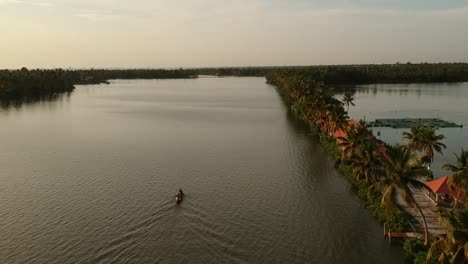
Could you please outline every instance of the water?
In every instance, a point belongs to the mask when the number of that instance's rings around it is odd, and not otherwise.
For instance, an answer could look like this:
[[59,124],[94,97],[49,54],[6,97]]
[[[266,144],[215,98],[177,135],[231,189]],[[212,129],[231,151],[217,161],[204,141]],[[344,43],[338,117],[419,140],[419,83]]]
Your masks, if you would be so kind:
[[[382,236],[382,227],[361,204],[349,185],[335,170],[333,161],[328,158],[318,143],[310,138],[302,124],[289,115],[274,87],[265,84],[264,78],[203,78],[188,80],[111,81],[111,85],[79,86],[72,94],[58,99],[1,110],[0,115],[0,182],[0,263],[403,263],[403,249],[398,246],[390,246]],[[180,205],[175,205],[174,196],[181,185],[187,197]]]
[[[350,106],[350,114],[351,118],[359,119],[374,120],[378,118],[439,118],[459,124],[464,124],[463,128],[439,128],[436,133],[445,135],[446,138],[442,141],[448,148],[443,151],[443,155],[437,154],[431,168],[435,177],[440,177],[451,173],[440,169],[444,163],[450,163],[455,164],[455,153],[459,154],[462,148],[468,151],[468,113],[467,109],[468,97],[468,83],[454,83],[452,84],[385,84],[365,85],[354,87],[356,89],[355,100],[356,107]],[[380,132],[379,138],[391,144],[406,144],[402,139],[402,133],[410,129],[377,128],[373,128],[374,135]],[[341,99],[343,94],[338,94],[337,98]]]

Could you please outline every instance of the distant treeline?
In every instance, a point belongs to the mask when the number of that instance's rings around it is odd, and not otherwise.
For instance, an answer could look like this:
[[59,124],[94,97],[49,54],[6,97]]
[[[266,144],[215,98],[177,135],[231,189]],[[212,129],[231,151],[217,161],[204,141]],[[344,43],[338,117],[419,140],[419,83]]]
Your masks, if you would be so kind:
[[358,84],[383,83],[425,83],[448,82],[468,82],[468,63],[448,63],[432,64],[422,63],[420,64],[365,65],[324,66],[297,67],[291,68],[283,68],[268,72],[268,75],[276,75],[279,71],[289,76],[304,76],[317,81],[321,81],[327,84],[339,84],[343,85]]
[[450,82],[468,82],[468,64],[464,63],[414,64],[402,64],[373,65],[345,65],[323,66],[299,66],[291,67],[287,66],[275,67],[230,67],[216,68],[180,69],[169,70],[161,69],[116,69],[112,70],[104,69],[70,70],[57,69],[49,70],[29,70],[25,68],[18,70],[0,70],[0,101],[31,99],[50,96],[55,94],[72,91],[75,84],[91,84],[106,83],[111,79],[162,79],[195,78],[199,75],[234,76],[255,76],[270,77],[278,74],[290,76],[302,76],[329,84],[351,84],[390,83]]
[[45,70],[28,70],[26,67],[19,70],[0,70],[0,101],[2,102],[26,100],[26,101],[50,97],[60,93],[69,92],[73,91],[75,84],[92,84],[105,83],[112,79],[150,79],[189,78],[196,77],[195,71],[182,69],[174,70],[150,69],[112,70],[65,70],[61,69]]
[[403,64],[398,63],[396,64],[366,65],[334,65],[312,66],[289,66],[267,67],[234,67],[212,68],[204,68],[196,69],[196,72],[200,75],[231,76],[266,76],[280,72],[284,73],[289,76],[305,76],[311,79],[329,84],[351,85],[356,84],[385,83],[420,83],[453,82],[468,82],[468,63],[445,63],[431,64],[427,63],[413,64],[409,63]]
[[193,78],[197,78],[197,73],[193,70],[176,69],[172,70],[158,69],[126,69],[118,70],[96,69],[92,69],[88,70],[77,70],[69,71],[70,73],[76,81],[75,84],[86,84],[105,83],[112,79],[172,79]]
[[202,75],[225,76],[229,76],[250,77],[265,77],[271,72],[278,69],[285,69],[291,67],[223,67],[221,68],[201,68],[195,69],[198,75]]

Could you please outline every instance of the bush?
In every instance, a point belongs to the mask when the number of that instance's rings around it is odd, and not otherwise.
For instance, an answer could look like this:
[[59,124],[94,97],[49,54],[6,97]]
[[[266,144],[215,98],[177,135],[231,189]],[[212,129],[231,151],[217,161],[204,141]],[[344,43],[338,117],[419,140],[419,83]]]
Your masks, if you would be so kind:
[[[406,252],[406,254],[405,263],[424,264],[426,264],[426,260],[427,252],[428,248],[425,246],[423,241],[418,239],[407,239],[406,241],[405,239],[403,246]],[[428,262],[429,263],[436,263],[435,259]]]

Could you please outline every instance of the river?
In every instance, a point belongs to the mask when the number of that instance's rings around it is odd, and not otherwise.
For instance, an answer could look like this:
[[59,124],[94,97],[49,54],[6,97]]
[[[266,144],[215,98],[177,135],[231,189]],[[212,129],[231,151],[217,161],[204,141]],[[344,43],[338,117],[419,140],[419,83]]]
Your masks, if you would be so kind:
[[[0,110],[0,182],[0,263],[403,263],[404,254],[401,247],[388,244],[383,237],[382,227],[363,206],[349,184],[337,173],[331,160],[300,122],[290,115],[274,87],[266,84],[264,78],[201,78],[186,80],[114,80],[108,85],[78,86],[74,92],[52,101],[39,102]],[[180,186],[187,195],[180,205],[175,205],[174,196]]]

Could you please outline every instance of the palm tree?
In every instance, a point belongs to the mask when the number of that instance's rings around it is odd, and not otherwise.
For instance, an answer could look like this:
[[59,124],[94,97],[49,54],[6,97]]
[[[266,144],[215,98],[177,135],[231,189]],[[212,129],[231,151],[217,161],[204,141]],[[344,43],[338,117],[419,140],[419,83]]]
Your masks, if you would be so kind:
[[461,152],[461,154],[459,155],[455,153],[454,154],[456,158],[456,165],[451,164],[447,163],[442,166],[442,169],[450,171],[454,173],[464,170],[468,167],[468,151],[465,151],[462,147]]
[[416,151],[420,151],[424,153],[423,159],[424,163],[430,166],[434,159],[434,151],[442,154],[442,149],[446,149],[446,145],[440,142],[442,140],[446,137],[442,134],[436,135],[436,129],[424,126],[419,124],[411,128],[409,132],[403,132],[403,138],[408,140],[407,148],[408,148],[414,152]]
[[347,111],[346,109],[347,114],[349,111],[349,107],[350,105],[355,106],[354,101],[353,103],[354,99],[353,94],[350,90],[347,90],[344,94],[342,101],[347,105]]
[[[463,191],[465,197],[465,201],[468,201],[468,151],[462,149],[460,155],[455,154],[456,158],[456,165],[450,164],[444,164],[441,169],[448,170],[454,173],[450,176],[449,176],[447,181],[449,189],[453,192],[456,191]],[[454,206],[456,208],[456,201]]]
[[331,104],[327,112],[326,113],[326,118],[325,122],[327,123],[328,133],[329,135],[333,135],[334,132],[340,129],[343,130],[347,127],[348,121],[348,117],[341,104],[338,100],[338,104]]
[[438,262],[445,263],[448,261],[450,264],[454,264],[458,263],[463,264],[468,260],[468,234],[460,230],[462,226],[453,215],[447,212],[442,211],[439,216],[439,220],[440,219],[447,223],[450,228],[447,236],[443,239],[438,240],[431,244],[426,258],[426,262],[430,262],[433,258],[438,257]]
[[362,126],[352,125],[347,131],[347,137],[338,137],[339,145],[342,153],[341,160],[348,160],[352,157],[359,154],[361,152],[361,148],[368,139],[369,133],[366,128]]
[[380,173],[381,169],[381,165],[376,157],[376,153],[377,147],[374,143],[369,141],[363,145],[358,153],[352,157],[351,162],[352,170],[356,177],[357,182],[358,181],[364,178],[366,183],[371,184],[375,183],[378,180],[377,177]]
[[403,137],[401,138],[408,140],[408,142],[406,145],[407,148],[413,152],[419,151],[421,148],[421,132],[424,127],[420,124],[418,124],[412,127],[411,127],[409,132],[404,132],[402,133]]
[[421,160],[404,147],[397,146],[389,148],[387,150],[392,159],[386,161],[385,172],[386,170],[386,177],[383,177],[372,187],[383,192],[381,203],[386,210],[387,215],[391,215],[393,209],[397,207],[398,195],[408,204],[418,210],[422,218],[424,227],[425,239],[424,245],[428,245],[428,236],[427,225],[424,214],[415,199],[409,187],[410,184],[416,188],[427,188],[422,182],[417,179],[421,176],[429,177],[433,174],[422,166]]

